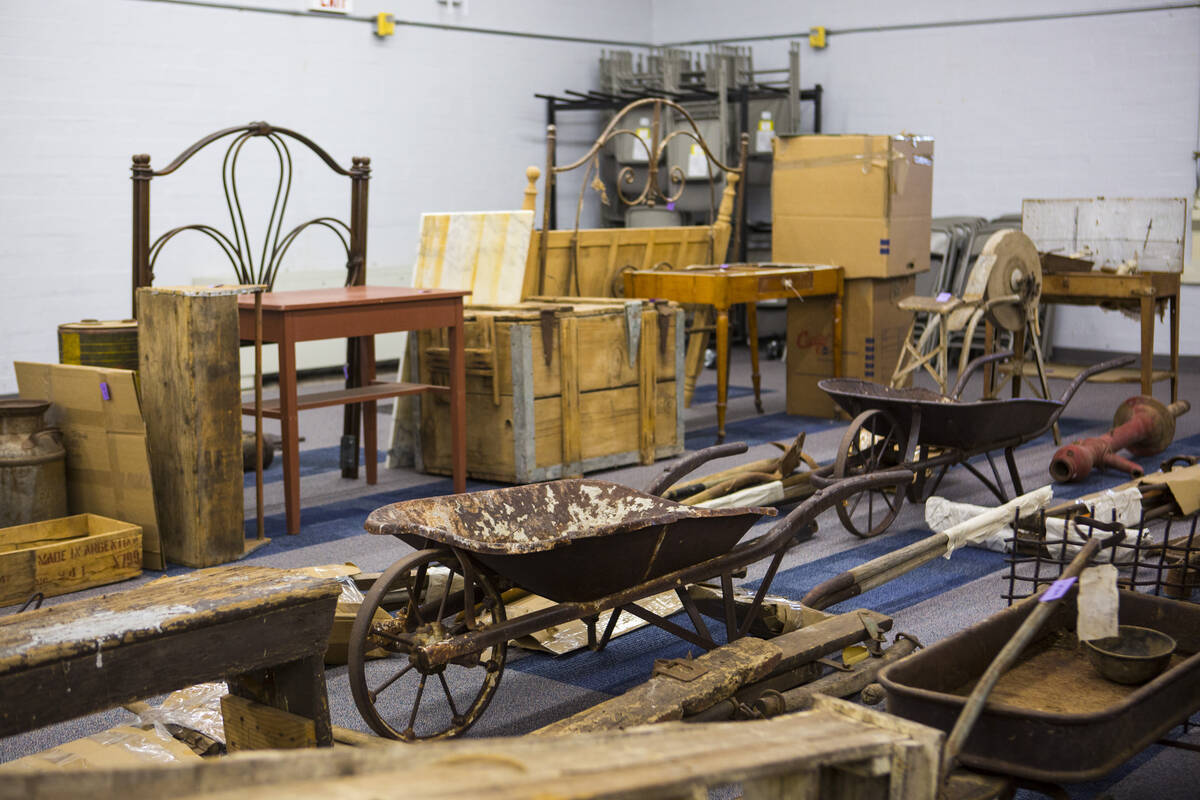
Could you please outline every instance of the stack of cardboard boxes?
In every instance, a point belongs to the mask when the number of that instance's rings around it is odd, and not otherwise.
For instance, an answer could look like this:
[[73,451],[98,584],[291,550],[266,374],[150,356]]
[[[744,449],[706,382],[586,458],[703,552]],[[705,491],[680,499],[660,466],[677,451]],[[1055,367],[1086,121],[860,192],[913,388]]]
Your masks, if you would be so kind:
[[[895,366],[912,316],[896,307],[899,300],[914,293],[916,274],[929,269],[933,140],[915,136],[809,135],[776,138],[772,187],[773,229],[773,261],[832,264],[844,267],[846,277],[843,316],[844,331],[842,375],[887,383]],[[817,387],[817,381],[833,375],[831,297],[789,303],[787,330],[787,412],[832,418],[835,404]]]

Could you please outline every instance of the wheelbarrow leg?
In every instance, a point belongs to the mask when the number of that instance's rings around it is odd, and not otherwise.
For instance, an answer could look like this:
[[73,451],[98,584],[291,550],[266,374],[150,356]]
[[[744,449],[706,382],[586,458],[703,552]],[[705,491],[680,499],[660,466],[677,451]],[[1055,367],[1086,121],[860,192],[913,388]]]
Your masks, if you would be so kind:
[[1015,461],[1014,452],[1014,448],[1009,447],[1005,449],[1005,456],[1010,475],[1011,480],[1014,490],[1015,496],[1019,496],[1025,494]]

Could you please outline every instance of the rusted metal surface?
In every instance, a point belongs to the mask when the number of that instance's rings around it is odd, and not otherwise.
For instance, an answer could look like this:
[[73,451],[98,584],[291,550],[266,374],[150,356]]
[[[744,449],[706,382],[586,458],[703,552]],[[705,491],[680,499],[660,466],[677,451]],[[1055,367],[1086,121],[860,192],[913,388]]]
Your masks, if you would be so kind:
[[1176,418],[1190,410],[1190,405],[1185,399],[1166,406],[1151,396],[1135,396],[1124,401],[1115,414],[1112,430],[1102,436],[1080,440],[1064,446],[1054,453],[1049,469],[1050,475],[1056,482],[1068,482],[1082,480],[1095,468],[1109,467],[1126,472],[1132,477],[1140,477],[1145,473],[1140,465],[1118,454],[1120,449],[1129,449],[1132,454],[1139,457],[1154,455],[1167,448],[1174,438]]
[[50,406],[48,401],[23,399],[0,400],[0,528],[67,516],[65,453],[59,430],[44,426],[43,416]]
[[[626,508],[627,518],[605,519],[611,534],[627,522],[634,530],[619,537],[589,535],[585,528],[541,537],[548,542],[556,538],[565,540],[531,552],[486,554],[464,547],[426,549],[392,566],[388,583],[412,580],[419,586],[421,563],[437,561],[450,566],[456,558],[464,578],[464,591],[446,595],[434,608],[433,620],[448,620],[454,609],[476,609],[460,622],[433,624],[420,636],[401,635],[395,629],[395,616],[378,626],[373,616],[388,591],[382,587],[375,602],[365,602],[357,617],[350,644],[350,678],[361,713],[370,721],[376,705],[365,680],[365,652],[390,634],[397,653],[405,655],[417,675],[438,677],[446,664],[484,666],[499,679],[494,658],[481,656],[511,639],[572,620],[588,620],[610,609],[639,614],[635,601],[720,575],[724,587],[726,639],[732,641],[747,635],[785,553],[813,526],[818,515],[850,494],[875,486],[902,484],[912,475],[906,470],[893,470],[851,479],[817,492],[759,537],[737,544],[744,531],[729,531],[733,519],[744,525],[768,512],[763,509],[736,509],[720,512],[688,508],[623,487],[610,489],[614,503],[633,498],[639,502]],[[576,480],[494,491],[481,501],[489,507],[521,490],[542,491],[533,497],[553,498],[553,508],[541,507],[570,521],[566,500],[594,496],[581,489],[613,486],[599,481]],[[558,601],[552,606],[509,620],[497,618],[487,600],[499,588],[513,584]],[[739,619],[732,592],[732,572],[769,557],[770,561],[752,602]],[[449,532],[446,528],[408,527],[396,520],[406,514],[399,504],[373,517],[367,529],[396,535],[425,547],[420,530]],[[698,615],[689,612],[696,633],[657,617],[648,621],[708,650],[718,646]],[[454,736],[467,729],[475,716],[456,713],[448,726],[435,730],[435,735]],[[470,495],[458,495],[432,501],[442,514]],[[648,509],[657,508],[674,522],[645,522]],[[733,537],[722,551],[704,554],[724,537]],[[400,738],[416,724],[410,719],[406,727],[384,734]],[[431,501],[411,501],[403,506],[426,508]],[[489,698],[495,684],[484,681],[483,689]],[[538,507],[522,506],[522,514],[535,514]],[[602,648],[610,634],[607,630],[595,647]],[[485,610],[490,618],[473,623]],[[574,486],[553,490],[554,484]]]
[[[1200,606],[1122,590],[1120,602],[1120,622],[1161,630],[1177,640],[1182,659],[1154,680],[1139,687],[1127,687],[1122,698],[1095,703],[1095,691],[1089,692],[1085,674],[1059,676],[1061,687],[1054,695],[1058,710],[1021,706],[1009,698],[995,697],[983,708],[982,716],[965,743],[960,759],[966,766],[1034,780],[1067,783],[1095,780],[1110,772],[1200,708]],[[971,686],[1038,603],[1028,599],[885,670],[879,678],[888,695],[888,712],[949,731],[960,714]],[[1049,646],[1047,638],[1070,632],[1075,621],[1075,588],[1047,622],[1044,638],[1030,647],[1027,658]],[[1092,670],[1085,660],[1076,660],[1082,670]],[[1056,677],[1052,674],[1040,677],[1043,681]]]
[[364,526],[369,533],[418,537],[481,554],[512,555],[536,553],[561,548],[587,538],[605,537],[692,520],[712,520],[712,528],[726,528],[742,524],[745,530],[760,517],[776,514],[772,508],[706,509],[682,505],[614,483],[590,479],[567,479],[552,482],[402,502],[378,509],[370,514]]

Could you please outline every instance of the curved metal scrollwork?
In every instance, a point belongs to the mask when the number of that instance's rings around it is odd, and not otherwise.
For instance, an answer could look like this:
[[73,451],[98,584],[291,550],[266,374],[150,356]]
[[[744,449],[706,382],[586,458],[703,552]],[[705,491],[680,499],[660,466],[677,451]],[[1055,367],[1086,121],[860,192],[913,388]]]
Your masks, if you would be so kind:
[[[596,191],[604,205],[610,204],[607,191],[599,177],[599,152],[611,142],[622,136],[632,137],[646,156],[645,177],[641,186],[637,187],[639,169],[627,164],[616,173],[615,192],[619,203],[629,207],[667,205],[679,201],[686,188],[686,174],[678,165],[671,165],[664,174],[660,165],[669,144],[682,136],[698,145],[705,157],[709,192],[709,225],[715,220],[718,205],[717,185],[721,175],[731,175],[738,181],[745,175],[746,144],[743,140],[738,165],[727,164],[712,151],[691,114],[678,103],[662,98],[643,98],[630,103],[618,111],[589,149],[576,161],[563,165],[552,163],[557,129],[551,125],[548,130],[547,199],[554,195],[550,189],[557,181],[557,176],[584,167],[576,205],[568,282],[573,283],[578,293],[579,232],[586,193],[589,187]],[[649,106],[652,115],[649,139],[622,124],[629,114]],[[678,113],[680,126],[664,134],[664,113]],[[548,201],[543,208],[543,231],[550,231],[550,209]],[[539,262],[544,272],[546,240],[544,235],[541,240]]]
[[[230,263],[239,283],[273,286],[284,258],[301,233],[312,227],[327,229],[337,237],[346,255],[346,285],[364,284],[367,181],[370,175],[369,158],[355,156],[349,169],[342,167],[327,152],[303,135],[262,122],[253,122],[247,125],[225,129],[206,136],[189,147],[161,171],[152,170],[149,155],[133,155],[134,209],[134,289],[152,284],[155,265],[165,246],[183,232],[194,231],[203,234],[216,244]],[[200,223],[178,226],[149,241],[149,183],[152,178],[170,175],[206,146],[229,136],[233,136],[222,159],[222,182],[232,233],[226,233],[209,224]],[[292,184],[293,161],[286,137],[307,147],[337,174],[349,177],[352,183],[350,223],[328,215],[307,220],[285,231],[284,222]],[[246,144],[251,138],[263,138],[272,146],[278,166],[278,176],[261,247],[251,240],[238,182],[239,159]]]

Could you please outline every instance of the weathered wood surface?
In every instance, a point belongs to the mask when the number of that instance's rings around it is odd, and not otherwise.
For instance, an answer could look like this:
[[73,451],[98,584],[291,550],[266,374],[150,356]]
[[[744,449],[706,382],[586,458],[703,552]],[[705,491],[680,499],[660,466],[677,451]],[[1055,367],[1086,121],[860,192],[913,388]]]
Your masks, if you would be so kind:
[[[157,581],[143,587],[0,618],[0,715],[0,737],[217,678],[228,678],[315,658],[318,664],[325,649],[340,587],[336,581],[265,567],[239,566],[200,571]],[[319,709],[324,701],[323,674],[318,700],[299,698],[296,705]]]
[[781,651],[769,642],[752,638],[744,638],[697,657],[691,664],[704,673],[691,680],[660,674],[623,694],[535,731],[539,735],[557,735],[627,728],[639,725],[681,719],[686,713],[694,713],[728,697],[744,684],[757,680],[769,674],[782,657]]
[[128,579],[142,574],[142,532],[140,526],[91,514],[82,514],[0,529],[0,606],[22,602],[35,592],[53,596]]
[[240,341],[236,295],[218,290],[206,295],[202,288],[186,294],[169,289],[143,288],[137,292],[139,327],[140,389],[149,445],[156,503],[166,560],[200,568],[230,562],[244,552],[240,374],[237,355]]
[[[741,781],[748,797],[864,797],[933,798],[897,771],[927,774],[936,767],[938,732],[916,728],[903,732],[849,716],[837,705],[824,705],[819,709],[768,721],[691,725],[673,722],[631,730],[565,736],[451,741],[431,746],[396,745],[323,751],[246,753],[184,767],[22,775],[0,784],[0,800],[68,797],[111,798],[146,797],[263,798],[295,800],[392,796],[504,800],[528,797],[661,799],[705,797],[703,788]],[[816,784],[821,794],[798,794],[800,788]]]
[[314,720],[235,695],[229,694],[220,699],[228,752],[260,749],[292,749],[317,746],[316,730]]

